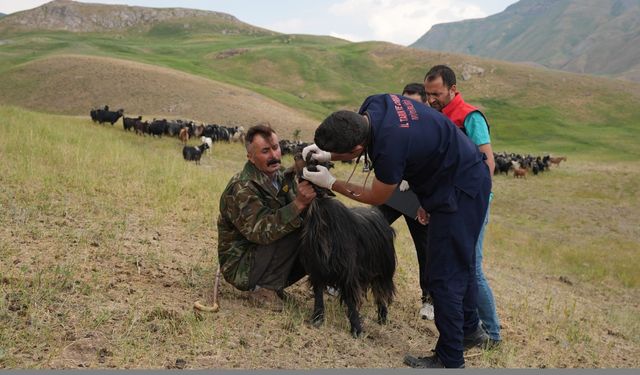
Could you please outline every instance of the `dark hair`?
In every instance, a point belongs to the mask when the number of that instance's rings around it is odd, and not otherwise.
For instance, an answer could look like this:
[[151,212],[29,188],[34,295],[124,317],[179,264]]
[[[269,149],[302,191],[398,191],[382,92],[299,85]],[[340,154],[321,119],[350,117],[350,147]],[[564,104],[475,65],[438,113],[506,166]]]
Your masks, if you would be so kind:
[[439,77],[441,77],[445,86],[449,88],[456,84],[456,75],[452,69],[445,65],[436,65],[429,70],[425,76],[425,81],[431,82]]
[[245,139],[245,146],[248,150],[249,145],[253,142],[253,140],[256,135],[260,135],[266,139],[269,139],[275,132],[271,127],[269,123],[265,122],[266,123],[261,123],[253,126],[249,128],[246,134]]
[[342,110],[333,113],[326,118],[315,131],[314,141],[319,148],[326,151],[337,153],[349,153],[356,145],[363,145],[367,140],[369,133],[369,127],[365,118],[359,114],[351,111]]
[[409,95],[416,94],[420,95],[421,98],[423,102],[426,102],[427,98],[425,88],[423,83],[412,83],[408,84],[404,87],[402,95],[409,94]]

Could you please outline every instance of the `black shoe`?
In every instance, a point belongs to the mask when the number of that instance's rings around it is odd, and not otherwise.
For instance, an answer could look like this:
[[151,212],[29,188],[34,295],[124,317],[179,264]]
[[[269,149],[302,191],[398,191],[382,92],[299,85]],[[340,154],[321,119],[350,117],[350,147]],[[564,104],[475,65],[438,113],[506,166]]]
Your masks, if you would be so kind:
[[440,360],[438,356],[434,354],[433,356],[421,357],[414,357],[410,355],[405,355],[403,362],[407,365],[413,368],[445,368],[444,364]]
[[491,339],[479,324],[476,331],[469,335],[464,337],[463,342],[464,350],[470,349],[474,347],[486,347]]
[[487,342],[482,345],[482,349],[485,350],[493,350],[497,348],[502,344],[502,340],[496,340],[489,338]]
[[[421,357],[414,357],[410,355],[405,355],[403,362],[407,365],[413,368],[446,368],[446,367],[435,353],[431,356]],[[458,368],[463,368],[466,366],[463,364]]]

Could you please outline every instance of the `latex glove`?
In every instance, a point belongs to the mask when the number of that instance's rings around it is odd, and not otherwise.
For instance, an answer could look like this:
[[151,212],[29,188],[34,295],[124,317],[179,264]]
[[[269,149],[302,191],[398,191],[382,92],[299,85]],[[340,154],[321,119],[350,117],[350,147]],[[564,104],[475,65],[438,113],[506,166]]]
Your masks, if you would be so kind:
[[321,150],[316,144],[312,144],[303,148],[302,152],[302,156],[303,160],[307,161],[307,156],[311,151],[312,155],[311,158],[321,163],[331,161],[331,153],[326,151]]
[[309,171],[306,167],[303,170],[303,177],[310,182],[317,186],[328,189],[331,189],[337,178],[333,177],[327,168],[319,165],[320,166],[315,167],[319,170],[316,172]]
[[406,180],[402,180],[399,186],[399,190],[402,192],[408,191],[410,187],[409,186],[408,182]]

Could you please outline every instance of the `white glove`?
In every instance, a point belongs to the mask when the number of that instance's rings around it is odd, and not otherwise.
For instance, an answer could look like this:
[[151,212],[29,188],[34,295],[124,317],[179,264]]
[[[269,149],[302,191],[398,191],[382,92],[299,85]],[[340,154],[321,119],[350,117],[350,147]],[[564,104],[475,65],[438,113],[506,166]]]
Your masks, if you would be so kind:
[[321,165],[317,166],[318,172],[314,172],[310,171],[305,167],[303,170],[303,177],[310,182],[317,186],[328,189],[331,189],[337,178],[333,177],[327,168]]
[[405,191],[409,190],[410,187],[408,182],[406,180],[402,180],[400,184],[399,185],[399,189],[401,192],[405,192]]
[[331,161],[331,153],[326,151],[321,150],[316,144],[312,144],[303,148],[302,152],[302,156],[303,160],[307,161],[307,156],[311,151],[312,155],[311,158],[321,163]]

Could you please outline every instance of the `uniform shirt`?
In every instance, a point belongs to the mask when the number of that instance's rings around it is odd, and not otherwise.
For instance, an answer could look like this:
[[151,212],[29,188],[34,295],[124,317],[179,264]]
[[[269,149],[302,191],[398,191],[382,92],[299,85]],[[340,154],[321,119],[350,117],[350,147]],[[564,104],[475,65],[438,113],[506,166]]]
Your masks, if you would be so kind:
[[386,184],[396,184],[406,179],[419,199],[422,207],[429,212],[452,212],[457,210],[457,192],[461,191],[473,197],[477,195],[482,179],[488,175],[488,169],[484,163],[484,155],[478,149],[475,144],[446,117],[430,107],[415,105],[414,101],[392,94],[381,94],[368,97],[359,110],[359,114],[366,114],[371,124],[371,137],[367,152],[371,158],[377,179]]
[[302,219],[293,202],[296,196],[297,186],[295,179],[295,173],[284,173],[284,167],[276,175],[276,183],[270,178],[259,170],[252,163],[247,162],[243,170],[232,178],[220,197],[220,214],[217,221],[218,235],[218,255],[221,272],[225,280],[241,290],[246,290],[250,289],[249,280],[250,269],[253,265],[256,246],[270,244],[301,227]]

